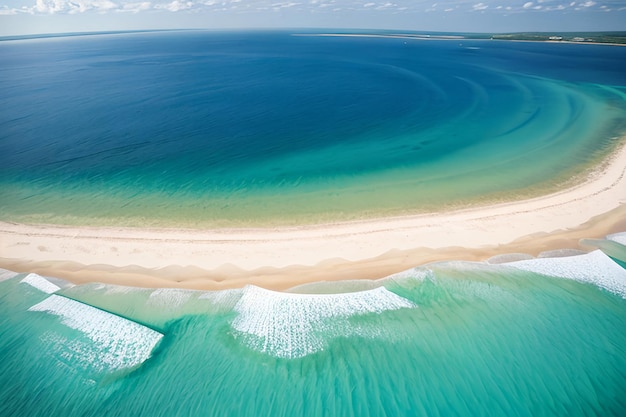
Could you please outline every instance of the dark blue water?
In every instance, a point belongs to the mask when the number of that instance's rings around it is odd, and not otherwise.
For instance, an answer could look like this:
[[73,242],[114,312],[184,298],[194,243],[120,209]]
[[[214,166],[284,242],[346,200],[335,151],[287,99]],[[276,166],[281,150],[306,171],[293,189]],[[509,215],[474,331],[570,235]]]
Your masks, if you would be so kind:
[[0,42],[0,193],[0,216],[5,219],[74,224],[116,224],[217,225],[310,222],[421,211],[500,198],[504,195],[545,191],[587,168],[608,152],[625,129],[626,47],[480,41],[427,41],[395,39],[297,36],[284,32],[170,32],[123,34]]
[[[546,192],[591,167],[617,144],[625,126],[626,48],[477,41],[415,41],[399,39],[298,37],[285,33],[229,33],[183,32],[109,35],[0,42],[0,219],[57,223],[197,226],[309,222],[440,209],[479,201]],[[379,281],[320,283],[278,294],[253,287],[217,292],[165,289],[142,289],[96,284],[74,286],[57,280],[0,271],[0,416],[450,416],[623,416],[626,411],[626,287],[624,234],[605,241],[588,241],[604,251],[571,258],[547,258],[503,265],[456,262],[431,264]]]

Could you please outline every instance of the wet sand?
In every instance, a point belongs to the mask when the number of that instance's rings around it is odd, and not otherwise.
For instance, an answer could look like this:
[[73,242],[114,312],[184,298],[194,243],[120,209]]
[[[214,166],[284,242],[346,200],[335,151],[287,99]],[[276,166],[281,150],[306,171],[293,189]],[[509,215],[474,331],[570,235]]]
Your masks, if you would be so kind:
[[0,267],[20,272],[30,272],[67,279],[75,283],[100,282],[146,287],[176,287],[202,289],[222,289],[252,284],[279,290],[310,282],[355,279],[376,279],[429,262],[445,260],[484,260],[495,255],[520,252],[536,255],[542,251],[558,249],[582,249],[578,243],[581,238],[600,238],[626,229],[626,148],[621,147],[582,183],[572,188],[538,198],[448,212],[299,227],[270,229],[219,229],[213,230],[71,227],[0,222]]

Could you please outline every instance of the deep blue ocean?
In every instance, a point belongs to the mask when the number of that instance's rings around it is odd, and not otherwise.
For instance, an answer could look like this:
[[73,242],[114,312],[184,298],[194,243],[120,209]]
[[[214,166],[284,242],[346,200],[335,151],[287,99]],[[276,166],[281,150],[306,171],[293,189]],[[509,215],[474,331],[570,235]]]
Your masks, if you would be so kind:
[[[576,182],[621,143],[626,127],[626,47],[489,41],[303,36],[289,32],[214,32],[186,31],[78,36],[0,41],[0,221],[83,225],[200,227],[299,224],[430,211],[538,195]],[[57,278],[0,270],[0,417],[367,416],[624,417],[626,407],[626,233],[583,242],[592,252],[561,251],[532,256],[512,253],[482,262],[451,261],[425,265],[376,281],[318,282],[279,293],[253,286],[223,291],[133,288],[95,283],[75,285]]]
[[304,36],[288,32],[206,32],[188,31],[65,37],[0,42],[0,218],[28,222],[110,225],[222,226],[310,223],[421,212],[541,193],[559,187],[606,155],[625,131],[626,47],[458,40],[425,40]]

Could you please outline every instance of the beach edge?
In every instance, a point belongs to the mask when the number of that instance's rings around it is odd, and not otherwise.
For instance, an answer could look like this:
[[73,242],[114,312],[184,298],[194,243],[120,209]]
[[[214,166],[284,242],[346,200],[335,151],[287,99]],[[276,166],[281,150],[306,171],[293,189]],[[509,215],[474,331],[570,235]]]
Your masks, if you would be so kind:
[[65,279],[75,283],[98,282],[144,287],[173,287],[212,290],[241,287],[250,284],[280,290],[310,282],[379,278],[429,262],[444,260],[461,260],[480,261],[499,254],[521,252],[534,255],[547,250],[580,248],[578,241],[583,238],[601,238],[609,234],[626,231],[626,138],[621,138],[620,145],[581,183],[561,191],[535,198],[446,212],[308,226],[265,229],[223,229],[207,230],[53,226],[0,222],[0,267],[18,272],[31,272]]

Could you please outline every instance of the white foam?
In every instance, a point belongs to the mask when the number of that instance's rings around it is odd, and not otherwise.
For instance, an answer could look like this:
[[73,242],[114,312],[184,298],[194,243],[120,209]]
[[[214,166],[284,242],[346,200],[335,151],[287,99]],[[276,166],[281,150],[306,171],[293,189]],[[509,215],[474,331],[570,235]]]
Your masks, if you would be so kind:
[[609,240],[613,241],[622,245],[626,246],[626,232],[623,232],[621,233],[612,234],[606,237],[608,241]]
[[375,336],[372,332],[353,323],[348,322],[348,318],[356,315],[370,313],[381,313],[385,311],[416,307],[412,302],[389,291],[383,287],[355,293],[327,294],[301,294],[273,292],[254,286],[247,286],[242,297],[234,307],[238,315],[231,324],[234,329],[239,332],[239,337],[248,347],[277,357],[288,358],[302,357],[323,349],[330,338],[355,334],[366,336]]
[[0,282],[3,281],[13,278],[18,275],[20,275],[16,272],[0,268]]
[[374,289],[384,285],[379,280],[361,279],[354,280],[326,281],[313,282],[304,284],[289,288],[285,292],[289,293],[312,294],[332,294],[356,292]]
[[520,261],[508,263],[507,265],[521,270],[533,272],[545,275],[570,279],[593,284],[626,298],[626,270],[622,268],[601,251],[597,250],[587,254],[576,256],[557,258],[544,258]]
[[19,282],[27,284],[44,292],[48,294],[51,294],[59,290],[61,288],[42,277],[34,273],[30,273],[23,279]]
[[79,302],[57,295],[52,295],[43,301],[31,307],[28,311],[44,311],[61,317],[64,325],[82,332],[94,343],[85,344],[78,341],[72,341],[71,345],[66,344],[64,352],[80,350],[80,357],[90,361],[89,366],[102,371],[112,371],[137,366],[149,358],[153,349],[164,335],[139,324],[115,315]]
[[543,251],[537,255],[537,258],[550,258],[569,257],[583,255],[587,252],[581,250],[575,249],[557,249],[555,250]]
[[151,293],[147,302],[147,305],[171,309],[180,307],[188,301],[196,291],[192,290],[173,289],[169,288],[162,289],[156,289]]
[[203,292],[197,299],[205,299],[209,301],[218,311],[228,311],[232,310],[243,294],[244,290],[240,289],[226,289],[228,290],[210,291]]
[[501,254],[493,256],[484,261],[488,264],[500,264],[531,259],[535,259],[532,255],[524,253],[508,253],[504,254]]
[[399,272],[388,276],[378,281],[382,283],[388,281],[398,281],[410,279],[410,280],[423,281],[434,276],[431,269],[423,267],[417,267],[411,269]]
[[104,294],[108,296],[115,295],[124,295],[136,293],[150,291],[146,289],[113,284],[103,284],[97,283],[99,284],[88,284],[93,286],[92,290],[104,290]]

